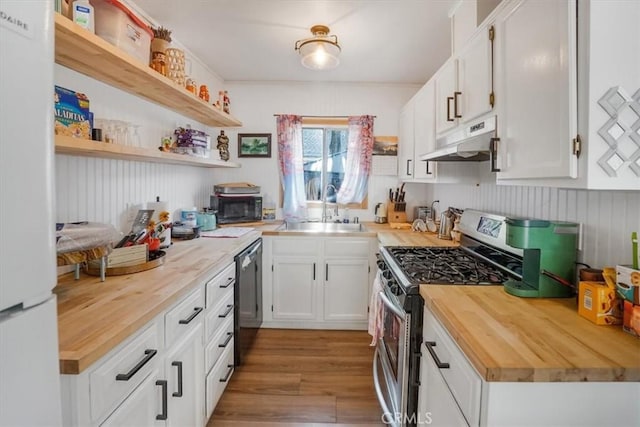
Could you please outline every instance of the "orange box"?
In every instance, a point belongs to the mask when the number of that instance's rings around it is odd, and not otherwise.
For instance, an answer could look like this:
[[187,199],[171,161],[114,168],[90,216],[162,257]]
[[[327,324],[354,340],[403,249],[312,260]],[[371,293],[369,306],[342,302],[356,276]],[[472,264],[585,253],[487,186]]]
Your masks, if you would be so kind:
[[607,286],[604,282],[599,282],[581,281],[579,284],[579,291],[578,308],[579,314],[596,324],[601,325],[612,325],[621,324],[623,320],[623,313],[622,300],[618,298],[615,289]]
[[624,300],[624,306],[623,329],[624,331],[640,339],[640,305],[636,305],[630,302],[631,301]]

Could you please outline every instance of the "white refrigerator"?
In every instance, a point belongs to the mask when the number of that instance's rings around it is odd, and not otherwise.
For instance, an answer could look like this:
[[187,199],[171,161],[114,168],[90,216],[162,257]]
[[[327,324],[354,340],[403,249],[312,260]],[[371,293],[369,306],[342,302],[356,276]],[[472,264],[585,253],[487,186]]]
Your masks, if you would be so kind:
[[54,50],[53,0],[0,0],[0,275],[0,426],[56,426],[61,424],[61,408],[56,307],[56,297],[51,291],[56,284],[55,222],[54,214],[53,77]]

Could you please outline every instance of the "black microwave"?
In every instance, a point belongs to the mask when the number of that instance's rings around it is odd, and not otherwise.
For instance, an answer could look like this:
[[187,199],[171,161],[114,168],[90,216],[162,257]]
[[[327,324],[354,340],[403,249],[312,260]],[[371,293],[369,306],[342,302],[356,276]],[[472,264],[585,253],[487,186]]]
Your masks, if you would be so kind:
[[217,211],[217,222],[220,224],[225,224],[249,222],[262,221],[262,197],[251,195],[227,195],[215,194],[210,196],[210,206],[212,210]]

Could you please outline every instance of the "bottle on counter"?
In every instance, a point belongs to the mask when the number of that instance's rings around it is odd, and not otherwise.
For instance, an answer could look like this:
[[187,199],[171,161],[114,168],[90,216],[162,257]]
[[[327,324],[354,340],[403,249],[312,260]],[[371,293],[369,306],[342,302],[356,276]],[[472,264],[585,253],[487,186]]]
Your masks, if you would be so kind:
[[93,6],[89,2],[89,0],[75,0],[71,5],[69,11],[69,16],[72,21],[78,25],[84,28],[93,33],[95,33],[94,18],[94,10]]

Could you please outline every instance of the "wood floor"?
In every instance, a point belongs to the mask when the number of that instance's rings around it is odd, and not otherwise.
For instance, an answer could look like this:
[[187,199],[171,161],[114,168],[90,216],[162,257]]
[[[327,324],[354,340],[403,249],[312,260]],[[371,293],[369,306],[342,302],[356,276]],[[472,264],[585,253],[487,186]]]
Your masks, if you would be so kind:
[[270,427],[327,426],[332,427],[354,425],[382,426],[381,417],[382,413],[375,394],[372,378],[373,347],[369,346],[371,337],[364,331],[288,330],[280,329],[260,329],[253,346],[245,358],[243,364],[236,370],[206,427],[241,426]]

